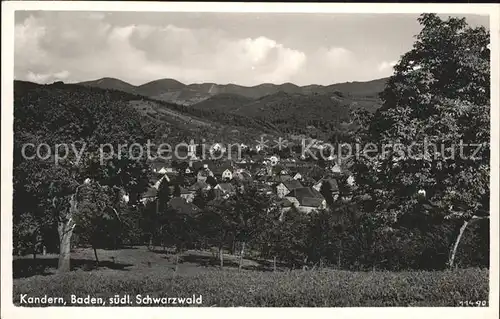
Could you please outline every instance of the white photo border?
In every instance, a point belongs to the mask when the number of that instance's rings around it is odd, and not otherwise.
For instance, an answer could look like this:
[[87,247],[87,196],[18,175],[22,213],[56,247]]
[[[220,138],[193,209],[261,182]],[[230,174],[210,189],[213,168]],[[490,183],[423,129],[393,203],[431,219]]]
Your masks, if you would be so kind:
[[[377,3],[364,4],[354,3],[233,3],[171,2],[51,1],[2,1],[2,61],[1,84],[2,89],[1,128],[2,132],[1,141],[2,148],[1,189],[1,317],[6,319],[26,317],[71,318],[107,317],[133,318],[138,317],[162,318],[169,317],[218,318],[222,316],[265,317],[332,316],[338,318],[377,317],[410,318],[451,317],[455,319],[462,318],[497,318],[499,306],[499,276],[498,251],[499,229],[499,202],[498,198],[499,190],[499,130],[500,48],[499,44],[500,30],[500,6],[496,4],[457,4],[445,3],[441,4]],[[85,11],[215,12],[316,13],[368,13],[419,14],[425,12],[449,14],[475,14],[488,15],[490,19],[491,53],[491,146],[491,196],[490,203],[491,211],[490,234],[491,238],[490,261],[490,290],[489,307],[479,308],[458,307],[454,308],[439,307],[431,308],[424,307],[414,308],[401,307],[385,308],[291,308],[286,309],[274,308],[249,308],[244,310],[236,308],[149,308],[67,307],[27,308],[14,306],[12,300],[12,221],[13,99],[14,61],[14,14],[16,10]]]

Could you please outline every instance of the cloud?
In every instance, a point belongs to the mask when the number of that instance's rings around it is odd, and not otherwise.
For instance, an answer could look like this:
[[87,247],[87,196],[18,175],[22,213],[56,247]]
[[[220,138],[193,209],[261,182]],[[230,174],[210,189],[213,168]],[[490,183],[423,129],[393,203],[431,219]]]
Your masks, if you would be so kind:
[[292,82],[299,85],[314,84],[327,84],[356,80],[368,80],[390,74],[390,62],[382,62],[376,57],[361,55],[345,46],[333,45],[299,49],[265,34],[258,36],[238,36],[229,29],[211,28],[206,26],[188,27],[168,23],[151,25],[143,18],[138,24],[128,23],[115,24],[104,13],[90,12],[43,12],[25,16],[15,25],[15,78],[45,83],[60,80],[75,82],[107,77],[115,77],[136,85],[162,78],[173,78],[185,83],[215,82],[220,84],[231,83],[246,85]]
[[392,62],[382,61],[378,66],[378,70],[381,72],[392,71],[394,66],[397,64],[397,61],[390,61]]

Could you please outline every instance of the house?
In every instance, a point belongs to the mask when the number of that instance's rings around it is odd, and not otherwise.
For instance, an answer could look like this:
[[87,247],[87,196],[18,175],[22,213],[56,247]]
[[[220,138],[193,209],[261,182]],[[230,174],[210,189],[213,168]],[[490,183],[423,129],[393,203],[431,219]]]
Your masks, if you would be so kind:
[[191,190],[189,190],[183,187],[180,187],[180,197],[186,200],[186,202],[190,203],[194,200],[195,194],[195,192]]
[[175,172],[175,170],[174,169],[170,167],[165,167],[165,166],[163,167],[159,170],[156,172],[159,174],[163,174],[161,175],[168,174],[174,174]]
[[167,174],[165,174],[162,176],[154,182],[153,186],[155,189],[159,189],[159,187],[163,180],[167,180],[165,181],[170,182],[170,179]]
[[227,198],[236,193],[236,189],[233,184],[229,183],[220,183],[214,188],[215,190],[216,197],[221,198]]
[[326,207],[326,201],[320,193],[314,189],[310,187],[304,187],[295,189],[288,194],[285,198],[289,200],[300,212],[309,213],[315,210],[322,209]]
[[126,203],[128,203],[130,200],[130,196],[127,194],[125,192],[122,196],[123,201]]
[[337,163],[336,163],[330,168],[332,169],[330,169],[332,173],[337,174],[338,174],[342,173],[342,169],[340,165]]
[[283,199],[276,203],[280,210],[280,215],[279,220],[282,221],[283,219],[284,214],[290,210],[294,205],[289,199],[285,198],[283,198]]
[[203,169],[204,170],[208,170],[212,171],[214,170],[216,166],[214,162],[210,160],[204,160],[202,161],[198,161],[192,162],[192,168],[193,172],[197,173],[199,171]]
[[220,183],[214,188],[222,190],[224,193],[228,193],[231,194],[235,193],[235,188],[233,184],[229,183]]
[[140,200],[140,202],[145,203],[150,201],[154,201],[156,199],[158,191],[157,188],[153,187],[151,187],[147,189],[147,190],[142,196]]
[[257,154],[252,156],[252,160],[256,163],[263,163],[265,159],[265,156],[260,154]]
[[351,175],[350,174],[346,181],[349,186],[354,186],[355,184],[355,180],[353,176]]
[[257,187],[258,191],[264,194],[270,195],[274,192],[273,191],[272,187],[264,183],[260,183],[256,185],[258,186]]
[[268,181],[272,182],[274,184],[278,184],[285,181],[290,181],[294,179],[289,175],[277,175],[275,176],[269,177]]
[[225,153],[227,149],[226,148],[223,144],[219,143],[215,143],[210,147],[209,152],[212,154],[216,154],[220,152]]
[[340,191],[338,183],[336,179],[332,178],[324,178],[320,180],[312,187],[317,191],[321,193],[321,189],[326,182],[327,185],[325,186],[327,186],[331,193],[334,200],[338,198]]
[[236,168],[242,169],[252,173],[257,171],[261,168],[261,164],[257,163],[247,162],[240,162],[235,164]]
[[210,176],[214,177],[214,174],[207,164],[203,164],[203,165],[197,172],[197,181],[204,182],[205,182],[208,176]]
[[213,176],[219,181],[229,181],[233,179],[233,171],[232,167],[222,166],[220,167],[216,167],[213,171]]
[[276,190],[276,192],[279,198],[282,198],[288,194],[295,189],[300,188],[304,187],[303,186],[299,181],[292,179],[290,180],[284,181],[277,185]]
[[255,173],[255,176],[260,177],[264,176],[268,176],[268,173],[266,168],[261,168],[263,167],[259,168]]
[[252,182],[253,180],[251,173],[243,169],[237,169],[237,170],[233,172],[233,178],[237,179],[244,182]]
[[210,190],[211,188],[211,186],[207,183],[204,181],[198,181],[196,182],[188,188],[188,192],[189,191],[196,193],[198,191],[203,191]]
[[151,168],[154,173],[165,174],[159,172],[167,168],[167,164],[166,162],[158,161],[153,161],[155,162],[151,162]]
[[280,175],[287,175],[289,174],[289,170],[283,165],[282,164],[278,164],[273,167],[273,174]]
[[233,172],[229,169],[225,169],[222,173],[221,176],[223,181],[224,180],[232,180],[233,178]]
[[291,172],[291,175],[293,179],[297,180],[301,180],[302,178],[302,174],[299,172]]

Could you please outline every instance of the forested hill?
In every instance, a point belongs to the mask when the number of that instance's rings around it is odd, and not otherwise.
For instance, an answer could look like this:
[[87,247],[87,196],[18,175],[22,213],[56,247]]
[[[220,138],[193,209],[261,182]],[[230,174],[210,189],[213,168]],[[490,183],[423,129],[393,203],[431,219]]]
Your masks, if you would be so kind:
[[[46,132],[53,132],[54,137],[62,130],[69,130],[65,123],[73,121],[77,128],[84,118],[79,119],[74,115],[79,113],[82,118],[87,115],[93,116],[110,105],[115,109],[120,109],[124,119],[138,116],[144,127],[153,130],[155,141],[174,143],[185,142],[191,139],[205,139],[211,141],[218,141],[223,140],[232,141],[238,139],[242,136],[251,140],[263,133],[278,132],[272,126],[265,122],[235,114],[224,115],[210,112],[210,116],[189,107],[156,100],[142,96],[117,90],[97,88],[73,84],[65,84],[61,82],[44,85],[23,81],[14,81],[14,107],[15,123],[19,124],[25,118],[38,118],[40,123],[23,123],[34,134],[43,122],[57,123]],[[75,130],[72,136],[79,141],[79,131]],[[27,117],[27,113],[36,112],[36,116]],[[67,116],[63,114],[72,114]]]
[[[21,95],[28,90],[42,90],[44,95],[57,95],[61,105],[67,104],[75,92],[86,95],[89,101],[94,100],[96,96],[104,94],[109,100],[124,102],[139,111],[147,120],[165,124],[169,128],[165,130],[179,137],[194,138],[200,134],[218,140],[227,138],[231,139],[227,132],[238,129],[238,136],[242,132],[250,136],[256,136],[262,133],[278,134],[289,133],[305,133],[310,132],[310,126],[326,134],[332,131],[346,128],[350,121],[349,116],[350,111],[356,108],[361,108],[371,111],[375,110],[381,105],[378,98],[348,96],[338,90],[333,93],[314,93],[310,94],[278,92],[255,99],[239,95],[222,93],[218,94],[191,106],[180,105],[140,95],[129,87],[129,92],[113,89],[112,80],[108,79],[99,83],[102,88],[85,85],[56,83],[47,85],[40,85],[28,82],[15,81],[15,94]],[[119,81],[121,87],[128,87]]]
[[180,104],[189,105],[195,104],[214,96],[221,94],[237,95],[246,98],[253,99],[257,99],[280,92],[291,94],[331,94],[337,92],[341,92],[344,96],[357,97],[364,97],[377,98],[379,93],[383,90],[387,81],[387,78],[378,79],[364,82],[352,82],[338,83],[325,86],[323,85],[316,85],[298,86],[291,83],[278,84],[265,83],[249,87],[233,84],[225,84],[225,85],[213,83],[189,84],[185,84],[173,79],[161,79],[153,81],[137,86],[128,83],[118,79],[107,77],[95,80],[76,83],[86,86],[120,90],[153,98],[159,100]]

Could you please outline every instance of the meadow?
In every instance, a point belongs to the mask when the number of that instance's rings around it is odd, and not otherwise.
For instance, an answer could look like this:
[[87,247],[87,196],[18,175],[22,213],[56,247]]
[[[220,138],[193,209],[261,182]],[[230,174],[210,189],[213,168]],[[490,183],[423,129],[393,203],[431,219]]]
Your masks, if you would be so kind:
[[[23,268],[27,272],[14,274],[13,294],[14,304],[20,305],[20,295],[62,297],[69,301],[70,295],[100,297],[105,300],[118,294],[131,296],[132,306],[137,306],[135,299],[136,295],[156,297],[174,297],[183,298],[202,295],[202,304],[197,306],[210,307],[348,307],[439,306],[459,306],[464,302],[483,301],[483,306],[487,304],[489,285],[487,269],[472,268],[442,271],[410,271],[398,272],[380,271],[356,272],[323,268],[311,270],[289,270],[279,267],[275,272],[263,261],[246,259],[242,270],[238,271],[237,262],[238,256],[227,255],[225,267],[221,269],[216,266],[217,262],[210,252],[188,251],[181,257],[181,261],[176,268],[174,255],[161,251],[148,251],[144,246],[113,251],[98,250],[101,265],[96,269],[92,265],[93,250],[81,249],[74,252],[72,261],[73,271],[65,274],[56,274],[57,255],[42,256],[35,263],[43,268],[30,269],[29,264],[35,264],[32,259],[24,258],[13,260],[18,270]],[[21,306],[40,306],[40,304],[23,305]]]

